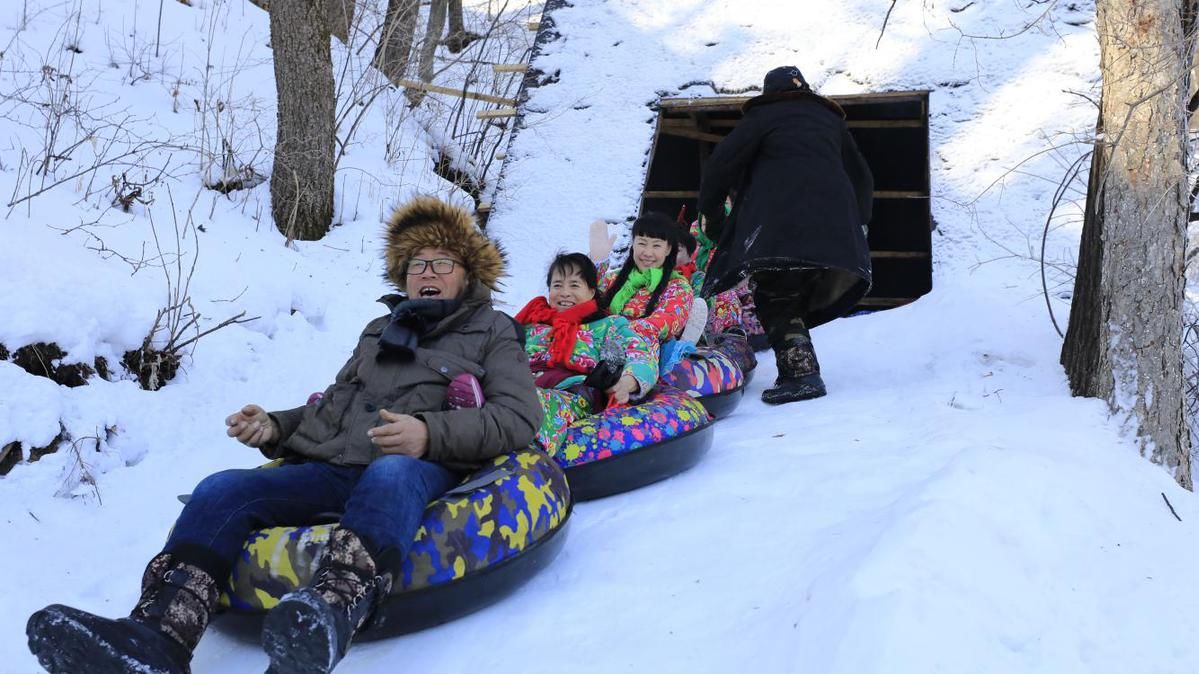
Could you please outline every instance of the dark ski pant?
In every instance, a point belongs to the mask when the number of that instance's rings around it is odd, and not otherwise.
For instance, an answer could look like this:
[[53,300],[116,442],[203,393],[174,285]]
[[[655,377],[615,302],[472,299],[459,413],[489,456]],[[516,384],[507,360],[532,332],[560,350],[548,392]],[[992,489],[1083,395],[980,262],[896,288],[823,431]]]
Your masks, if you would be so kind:
[[380,567],[398,578],[399,568],[411,547],[428,503],[454,487],[463,476],[438,464],[402,455],[386,455],[365,466],[346,466],[314,461],[268,468],[224,470],[201,480],[179,517],[164,549],[180,560],[198,565],[222,583],[226,581],[250,533],[256,529],[310,524],[322,513],[340,513],[340,525],[356,533]]
[[810,286],[805,284],[806,276],[800,272],[761,272],[754,275],[753,295],[757,316],[775,353],[780,376],[797,377],[820,373],[820,368],[805,320],[805,314],[810,302]]

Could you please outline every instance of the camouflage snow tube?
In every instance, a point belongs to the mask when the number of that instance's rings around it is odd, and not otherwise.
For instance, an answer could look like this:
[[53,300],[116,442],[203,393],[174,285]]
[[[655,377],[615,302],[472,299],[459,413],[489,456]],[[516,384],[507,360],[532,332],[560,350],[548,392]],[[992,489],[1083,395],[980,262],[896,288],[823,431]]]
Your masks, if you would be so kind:
[[580,501],[598,498],[630,490],[670,477],[695,465],[709,449],[713,440],[712,419],[699,401],[680,390],[659,385],[646,399],[635,405],[614,407],[576,422],[569,427],[555,459],[564,468],[574,499]]
[[720,418],[731,413],[743,396],[746,383],[742,372],[733,359],[719,350],[708,347],[698,347],[696,351],[686,356],[669,372],[661,378],[659,383],[683,390],[700,401],[713,418]]
[[[565,538],[563,534],[572,509],[572,498],[563,472],[554,461],[535,449],[523,449],[500,457],[467,477],[460,486],[428,505],[422,525],[389,597],[381,604],[371,627],[359,636],[368,639],[412,631],[448,621],[492,603],[524,582],[556,556]],[[230,593],[220,599],[234,613],[261,613],[275,605],[284,594],[307,583],[314,574],[335,524],[277,527],[253,532],[230,576]]]

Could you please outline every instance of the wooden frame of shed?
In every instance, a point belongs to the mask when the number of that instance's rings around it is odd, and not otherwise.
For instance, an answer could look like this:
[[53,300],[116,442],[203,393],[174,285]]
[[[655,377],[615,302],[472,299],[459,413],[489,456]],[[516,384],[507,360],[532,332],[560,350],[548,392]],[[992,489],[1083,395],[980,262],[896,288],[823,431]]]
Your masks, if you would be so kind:
[[[932,290],[928,91],[906,91],[829,97],[844,108],[850,131],[873,173],[875,185],[873,215],[868,234],[873,270],[873,285],[869,294],[859,303],[857,309],[883,309],[907,304]],[[694,218],[703,165],[713,148],[741,120],[741,108],[750,96],[662,99],[658,105],[659,114],[641,201],[641,212],[655,210],[674,216],[686,204],[690,218]]]

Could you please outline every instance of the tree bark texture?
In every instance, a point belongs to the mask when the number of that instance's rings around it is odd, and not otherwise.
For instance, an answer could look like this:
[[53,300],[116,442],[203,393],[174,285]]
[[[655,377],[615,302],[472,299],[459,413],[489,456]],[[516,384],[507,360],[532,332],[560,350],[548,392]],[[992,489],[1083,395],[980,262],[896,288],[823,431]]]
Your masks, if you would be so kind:
[[445,39],[445,44],[450,52],[456,54],[462,51],[473,42],[481,38],[478,34],[466,31],[465,27],[462,0],[448,0],[448,33]]
[[427,83],[432,82],[434,74],[434,58],[447,18],[448,0],[432,0],[424,40],[421,47],[418,75],[421,81]]
[[[352,24],[356,8],[357,0],[327,0],[328,18],[330,29],[333,35],[344,43],[348,45],[349,29]],[[250,0],[251,4],[269,12],[272,0]]]
[[344,44],[349,44],[349,36],[355,13],[357,0],[326,0],[328,7],[328,18],[330,30],[333,36],[338,38]]
[[374,65],[391,81],[405,78],[412,52],[420,4],[419,0],[389,0],[382,34],[373,61]]
[[1075,394],[1103,397],[1114,412],[1135,424],[1142,454],[1167,468],[1181,485],[1191,488],[1189,437],[1184,415],[1182,347],[1183,265],[1188,206],[1186,171],[1186,72],[1191,64],[1183,33],[1183,0],[1097,0],[1097,19],[1103,80],[1101,104],[1102,135],[1096,145],[1092,179],[1099,182],[1089,194],[1080,259],[1070,328],[1061,354]]
[[277,138],[271,182],[272,215],[277,228],[290,239],[318,240],[329,230],[333,215],[335,152],[335,96],[327,5],[326,0],[276,0],[271,6],[270,23],[277,91]]

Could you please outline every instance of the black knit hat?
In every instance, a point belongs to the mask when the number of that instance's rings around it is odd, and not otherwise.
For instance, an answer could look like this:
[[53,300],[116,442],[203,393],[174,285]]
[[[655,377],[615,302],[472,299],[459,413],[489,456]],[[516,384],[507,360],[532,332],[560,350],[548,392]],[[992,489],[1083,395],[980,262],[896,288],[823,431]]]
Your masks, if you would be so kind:
[[[781,66],[773,69],[766,74],[763,81],[763,93],[768,93],[800,89],[798,90],[811,91],[810,86],[799,69],[794,66]],[[793,82],[797,79],[800,83],[799,87]]]

